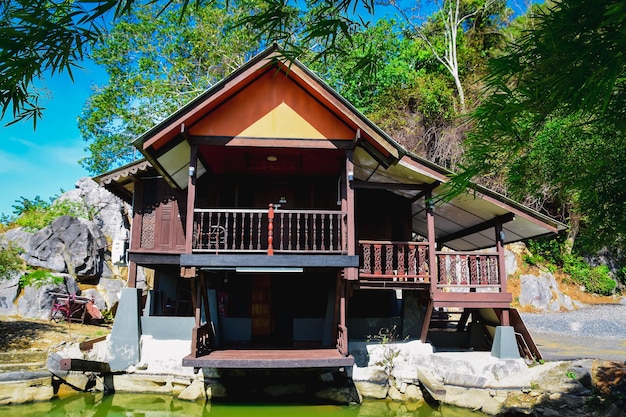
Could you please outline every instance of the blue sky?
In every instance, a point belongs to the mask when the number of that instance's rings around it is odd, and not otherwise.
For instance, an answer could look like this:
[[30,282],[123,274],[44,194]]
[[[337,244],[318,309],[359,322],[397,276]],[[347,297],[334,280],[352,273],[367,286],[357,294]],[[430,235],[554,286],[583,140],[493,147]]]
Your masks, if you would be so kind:
[[47,201],[50,197],[75,188],[75,183],[81,178],[90,174],[77,163],[85,154],[84,149],[87,143],[82,140],[77,125],[77,120],[94,84],[104,84],[107,80],[105,71],[88,62],[82,62],[83,69],[77,69],[73,72],[74,82],[65,73],[42,80],[40,84],[50,90],[51,97],[39,103],[46,108],[34,131],[32,121],[24,121],[5,127],[12,119],[12,114],[8,114],[0,122],[0,213],[12,215],[14,202],[22,197],[33,199],[38,196]]

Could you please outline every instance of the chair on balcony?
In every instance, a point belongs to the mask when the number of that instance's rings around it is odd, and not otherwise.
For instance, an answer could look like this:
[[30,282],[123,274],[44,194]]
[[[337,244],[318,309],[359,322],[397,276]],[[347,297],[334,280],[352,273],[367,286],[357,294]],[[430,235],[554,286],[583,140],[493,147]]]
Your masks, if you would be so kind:
[[226,249],[226,230],[224,227],[217,225],[211,225],[203,236],[202,243],[206,242],[206,249],[214,249],[216,252],[220,249]]

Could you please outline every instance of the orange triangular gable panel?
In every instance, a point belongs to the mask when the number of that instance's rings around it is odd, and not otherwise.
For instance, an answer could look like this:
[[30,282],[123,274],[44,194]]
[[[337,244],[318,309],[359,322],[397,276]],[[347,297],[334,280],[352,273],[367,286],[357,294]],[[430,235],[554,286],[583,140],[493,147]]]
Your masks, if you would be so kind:
[[189,128],[189,133],[196,136],[242,137],[353,140],[356,132],[349,127],[286,74],[273,68],[268,71],[214,109]]

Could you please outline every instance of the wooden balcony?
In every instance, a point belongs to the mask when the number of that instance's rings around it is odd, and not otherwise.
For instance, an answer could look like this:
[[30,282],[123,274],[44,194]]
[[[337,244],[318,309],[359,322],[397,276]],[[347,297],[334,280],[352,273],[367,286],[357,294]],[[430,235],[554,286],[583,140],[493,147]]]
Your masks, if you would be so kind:
[[330,210],[287,210],[275,209],[271,206],[267,209],[195,209],[192,251],[196,253],[260,253],[347,254],[346,212]]
[[359,280],[361,288],[402,288],[429,289],[434,293],[455,293],[459,294],[476,293],[501,293],[505,287],[500,276],[499,261],[498,252],[450,252],[438,251],[434,253],[437,264],[431,267],[429,254],[430,248],[428,242],[412,242],[359,240],[360,257]]

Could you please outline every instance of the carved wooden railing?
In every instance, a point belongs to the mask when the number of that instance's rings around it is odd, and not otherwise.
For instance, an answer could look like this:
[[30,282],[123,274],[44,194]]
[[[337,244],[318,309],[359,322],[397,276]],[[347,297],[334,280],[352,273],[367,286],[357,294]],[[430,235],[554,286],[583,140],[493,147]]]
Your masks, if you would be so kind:
[[375,241],[359,240],[360,260],[359,279],[365,289],[368,285],[379,287],[384,284],[400,286],[404,283],[425,283],[432,282],[434,286],[433,290],[473,292],[480,288],[483,291],[500,292],[502,285],[498,264],[498,254],[493,252],[436,252],[437,265],[431,268],[429,264],[429,243],[422,242]]
[[266,209],[194,209],[193,252],[221,252],[306,253],[322,253],[347,254],[347,235],[345,224],[347,213],[342,211],[326,210],[287,210],[270,208]]
[[436,287],[441,290],[448,289],[451,291],[464,291],[473,292],[480,288],[488,291],[499,292],[502,284],[498,266],[498,254],[493,252],[436,252],[438,263],[438,270]]
[[429,282],[428,249],[428,243],[420,242],[378,241],[361,240],[359,242],[361,261],[359,274],[360,278],[369,278],[392,279],[400,281]]
[[214,334],[213,329],[210,323],[206,323],[204,324],[193,328],[192,333],[192,342],[191,353],[195,358],[207,355],[213,350],[214,342]]
[[340,353],[344,356],[349,356],[348,346],[347,327],[341,324],[338,324],[337,333],[337,348]]

